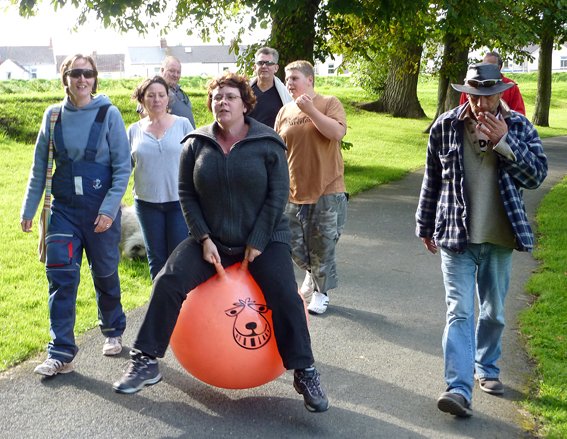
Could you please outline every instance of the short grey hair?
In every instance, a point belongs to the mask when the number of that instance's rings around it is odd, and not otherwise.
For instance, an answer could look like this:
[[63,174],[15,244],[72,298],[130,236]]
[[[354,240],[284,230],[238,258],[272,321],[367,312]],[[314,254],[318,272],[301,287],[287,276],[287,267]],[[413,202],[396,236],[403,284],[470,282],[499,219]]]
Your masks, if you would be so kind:
[[502,68],[503,65],[503,61],[501,56],[498,52],[494,51],[490,51],[483,56],[485,57],[489,56],[493,57],[497,59],[497,63],[499,68]]
[[166,66],[171,62],[174,61],[180,64],[181,65],[180,59],[172,55],[169,55],[165,57],[162,62],[161,67],[162,70],[165,70]]
[[255,54],[255,59],[257,59],[261,54],[270,55],[273,57],[273,61],[277,64],[278,64],[279,58],[279,54],[277,50],[269,47],[263,47],[259,49],[258,49]]

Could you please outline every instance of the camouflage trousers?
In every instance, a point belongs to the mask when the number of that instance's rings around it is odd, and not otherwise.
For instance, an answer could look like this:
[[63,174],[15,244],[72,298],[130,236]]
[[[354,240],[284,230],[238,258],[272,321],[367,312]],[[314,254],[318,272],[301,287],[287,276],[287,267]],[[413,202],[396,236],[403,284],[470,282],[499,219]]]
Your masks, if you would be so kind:
[[302,269],[311,272],[317,291],[324,293],[337,287],[338,279],[336,267],[335,248],[343,231],[347,216],[348,197],[345,193],[322,195],[316,204],[297,204],[288,202],[285,211],[290,221],[292,254],[294,262]]

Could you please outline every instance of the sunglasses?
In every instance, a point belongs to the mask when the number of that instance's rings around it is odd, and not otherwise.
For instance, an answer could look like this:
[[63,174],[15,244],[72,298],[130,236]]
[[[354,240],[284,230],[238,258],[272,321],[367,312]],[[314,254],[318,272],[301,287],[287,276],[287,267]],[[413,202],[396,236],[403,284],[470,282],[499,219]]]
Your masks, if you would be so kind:
[[96,76],[96,72],[94,70],[90,69],[75,68],[75,69],[66,70],[65,75],[69,76],[72,78],[76,79],[80,77],[81,75],[86,79],[90,79],[95,77]]
[[256,65],[261,67],[262,66],[272,66],[276,64],[275,62],[271,61],[270,61],[259,60],[255,62]]
[[470,79],[465,82],[469,85],[475,88],[490,87],[491,87],[501,82],[501,79],[497,79],[477,80]]

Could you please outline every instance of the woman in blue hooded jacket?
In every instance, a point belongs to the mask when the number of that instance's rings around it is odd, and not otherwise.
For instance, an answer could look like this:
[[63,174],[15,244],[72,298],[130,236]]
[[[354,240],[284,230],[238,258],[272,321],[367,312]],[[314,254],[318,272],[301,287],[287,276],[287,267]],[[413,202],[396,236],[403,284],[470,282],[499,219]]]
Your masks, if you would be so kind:
[[24,232],[29,232],[44,190],[46,181],[51,114],[59,110],[53,134],[55,170],[52,181],[52,195],[51,218],[46,237],[46,273],[49,284],[50,342],[47,349],[48,358],[33,371],[46,376],[72,372],[73,360],[78,350],[74,336],[77,291],[80,279],[80,269],[84,250],[88,260],[95,288],[101,331],[106,338],[103,347],[103,355],[116,355],[122,350],[121,337],[126,325],[126,319],[122,307],[118,273],[120,230],[120,202],[127,187],[131,170],[129,145],[123,120],[119,111],[105,95],[96,95],[98,71],[92,57],[79,54],[66,57],[61,66],[61,79],[67,95],[61,104],[49,107],[44,114],[43,121],[35,146],[34,159],[21,212],[21,227]]

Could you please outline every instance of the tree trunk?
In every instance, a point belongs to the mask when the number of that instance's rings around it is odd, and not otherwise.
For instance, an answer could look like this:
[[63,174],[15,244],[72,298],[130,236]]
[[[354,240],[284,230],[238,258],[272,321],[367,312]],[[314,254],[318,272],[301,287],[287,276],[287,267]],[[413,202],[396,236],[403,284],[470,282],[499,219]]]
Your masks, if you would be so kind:
[[429,132],[431,126],[440,115],[449,110],[459,105],[460,93],[455,90],[451,87],[451,83],[463,83],[468,67],[468,47],[462,47],[459,38],[452,34],[447,34],[445,38],[443,57],[441,67],[439,73],[438,96],[436,113],[430,125],[426,128],[425,132]]
[[363,110],[388,113],[395,117],[417,118],[422,118],[426,117],[417,96],[417,86],[419,74],[422,49],[422,44],[416,44],[410,47],[406,46],[397,53],[404,53],[404,58],[396,56],[391,57],[387,76],[384,91],[378,100],[360,106]]
[[[283,15],[279,7],[275,8],[276,13],[272,14],[272,27],[270,37],[268,41],[269,46],[275,48],[280,54],[279,64],[280,66],[277,75],[282,80],[285,75],[284,69],[286,65],[293,61],[300,60],[306,60],[312,63],[314,62],[313,56],[316,30],[315,27],[315,18],[318,11],[321,0],[304,0],[303,5],[295,8]],[[277,0],[277,1],[284,8],[288,0]]]
[[538,90],[536,98],[534,114],[531,121],[536,125],[547,127],[549,126],[549,115],[552,87],[552,59],[554,36],[553,19],[549,16],[544,14],[543,21],[543,26],[540,43],[540,49],[538,65]]

